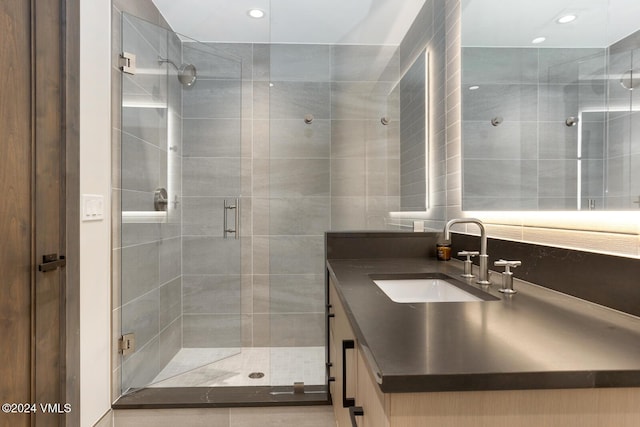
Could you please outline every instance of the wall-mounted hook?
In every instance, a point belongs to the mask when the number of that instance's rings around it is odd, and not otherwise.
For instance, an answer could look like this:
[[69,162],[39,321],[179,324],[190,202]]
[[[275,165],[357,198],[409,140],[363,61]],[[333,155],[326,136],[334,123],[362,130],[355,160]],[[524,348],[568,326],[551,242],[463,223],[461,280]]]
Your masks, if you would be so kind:
[[383,116],[380,121],[381,121],[382,125],[386,125],[385,126],[389,124],[391,120],[390,119],[388,116]]
[[491,122],[492,126],[496,127],[500,125],[503,121],[503,119],[501,116],[497,116],[493,118],[492,117]]
[[315,117],[311,114],[306,114],[304,117],[304,122],[307,124],[311,124],[313,122],[314,118]]

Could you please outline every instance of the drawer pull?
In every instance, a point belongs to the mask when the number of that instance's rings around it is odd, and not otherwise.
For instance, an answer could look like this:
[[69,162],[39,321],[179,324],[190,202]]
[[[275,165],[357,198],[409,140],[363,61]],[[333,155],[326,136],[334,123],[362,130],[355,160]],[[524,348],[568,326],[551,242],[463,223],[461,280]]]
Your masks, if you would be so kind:
[[357,406],[353,406],[349,408],[349,412],[351,423],[353,427],[359,427],[357,426],[356,417],[359,416],[364,416],[364,411],[362,407]]
[[342,385],[343,407],[346,408],[355,406],[355,398],[349,398],[346,396],[347,392],[347,367],[346,354],[348,349],[355,349],[355,342],[352,340],[342,340]]

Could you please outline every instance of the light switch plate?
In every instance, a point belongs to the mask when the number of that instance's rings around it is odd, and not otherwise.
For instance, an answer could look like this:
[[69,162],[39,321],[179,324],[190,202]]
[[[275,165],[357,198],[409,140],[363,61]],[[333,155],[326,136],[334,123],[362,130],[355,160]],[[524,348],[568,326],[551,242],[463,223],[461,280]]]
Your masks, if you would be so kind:
[[104,197],[101,195],[83,194],[81,198],[82,216],[82,221],[100,221],[104,219]]

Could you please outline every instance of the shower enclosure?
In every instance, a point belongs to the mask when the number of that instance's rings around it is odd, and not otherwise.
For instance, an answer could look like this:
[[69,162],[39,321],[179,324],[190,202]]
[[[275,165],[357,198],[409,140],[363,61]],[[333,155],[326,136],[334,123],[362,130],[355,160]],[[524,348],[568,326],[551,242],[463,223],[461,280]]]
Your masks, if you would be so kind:
[[241,284],[241,238],[239,215],[242,208],[240,139],[241,135],[241,61],[236,57],[179,37],[172,32],[129,15],[123,15],[122,28],[121,191],[122,227],[121,271],[122,392],[155,384],[196,368],[240,353],[242,344],[240,306]]
[[[239,393],[267,392],[284,399],[303,388],[306,401],[327,402],[327,326],[324,232],[390,228],[389,212],[400,211],[400,103],[397,88],[402,72],[424,48],[408,48],[401,56],[398,41],[357,39],[358,33],[314,41],[285,40],[277,31],[260,40],[227,42],[198,42],[123,12],[119,43],[122,55],[118,78],[122,83],[120,163],[115,186],[122,221],[114,253],[119,273],[114,316],[121,350],[114,358],[114,375],[121,397],[141,389],[162,394],[177,387],[231,393],[230,388],[254,386]],[[271,1],[272,22],[289,11],[290,3]]]
[[[304,159],[304,152],[279,145],[282,136],[309,133],[299,111],[288,111],[288,102],[272,83],[270,61],[260,66],[254,56],[270,57],[270,47],[197,42],[125,13],[122,20],[122,80],[120,192],[122,217],[120,259],[121,268],[120,316],[120,381],[122,394],[150,387],[290,386],[303,382],[307,389],[322,393],[326,385],[324,313],[323,232],[329,228],[329,159]],[[311,227],[286,221],[290,214],[305,214],[305,209],[325,217]],[[328,129],[328,108],[315,112],[314,127]],[[272,147],[271,119],[278,121],[277,142]],[[291,173],[297,174],[297,181],[291,181]]]

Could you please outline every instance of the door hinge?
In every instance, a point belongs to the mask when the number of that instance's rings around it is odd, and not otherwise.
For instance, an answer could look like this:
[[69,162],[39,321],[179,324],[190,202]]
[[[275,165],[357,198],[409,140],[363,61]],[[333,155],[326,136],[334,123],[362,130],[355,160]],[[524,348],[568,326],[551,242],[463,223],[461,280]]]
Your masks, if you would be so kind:
[[48,255],[43,255],[42,260],[42,264],[39,264],[38,269],[39,271],[44,272],[52,271],[65,266],[66,262],[65,256],[61,255],[58,259],[58,254],[46,254]]
[[121,336],[118,342],[118,348],[120,353],[124,356],[130,355],[135,352],[135,336],[132,332],[128,334],[125,334]]
[[119,62],[120,68],[124,73],[135,75],[136,73],[136,55],[128,52],[123,52],[120,56]]

